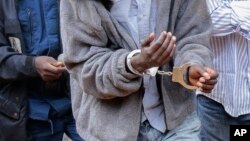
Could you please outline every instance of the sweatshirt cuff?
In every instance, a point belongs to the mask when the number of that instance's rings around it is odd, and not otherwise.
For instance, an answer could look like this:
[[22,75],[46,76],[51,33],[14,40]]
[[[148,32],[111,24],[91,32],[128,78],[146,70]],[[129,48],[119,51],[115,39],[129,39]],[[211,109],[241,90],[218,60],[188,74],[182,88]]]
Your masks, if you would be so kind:
[[39,75],[35,67],[35,58],[37,57],[31,56],[27,56],[26,61],[27,71],[29,72],[30,76],[36,77],[40,76]]

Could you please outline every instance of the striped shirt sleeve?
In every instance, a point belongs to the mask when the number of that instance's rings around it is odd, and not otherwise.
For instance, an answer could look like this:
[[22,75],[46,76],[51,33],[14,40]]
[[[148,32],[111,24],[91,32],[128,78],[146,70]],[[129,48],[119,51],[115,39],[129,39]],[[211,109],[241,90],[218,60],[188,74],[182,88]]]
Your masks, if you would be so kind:
[[235,32],[238,32],[248,39],[250,39],[250,1],[235,1],[215,0],[207,0],[207,2],[210,14],[212,19],[213,25],[213,32],[214,36],[225,36]]

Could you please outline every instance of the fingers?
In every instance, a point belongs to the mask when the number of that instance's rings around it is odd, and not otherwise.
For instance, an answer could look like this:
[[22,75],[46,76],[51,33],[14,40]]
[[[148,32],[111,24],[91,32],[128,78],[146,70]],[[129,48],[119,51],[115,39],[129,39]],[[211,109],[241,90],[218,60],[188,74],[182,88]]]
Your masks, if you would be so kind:
[[212,79],[211,78],[211,77],[209,73],[205,71],[202,73],[201,72],[202,77],[206,80]]
[[213,85],[217,83],[217,79],[213,79],[205,80],[202,76],[199,80],[200,83],[204,84]]
[[209,81],[202,84],[199,88],[199,90],[205,93],[211,93],[211,92],[215,86],[217,82],[217,80],[215,79],[211,80],[209,80]]
[[150,33],[149,37],[144,41],[141,43],[141,47],[144,48],[145,47],[149,47],[151,43],[155,38],[155,34],[154,33]]
[[204,92],[205,93],[211,93],[212,90],[215,86],[217,82],[218,74],[215,70],[214,70],[210,68],[206,67],[203,69],[205,69],[207,74],[206,75],[208,74],[210,78],[211,79],[208,79],[204,77],[200,77],[199,81],[197,83],[198,86],[200,91]]
[[156,51],[162,47],[162,45],[167,38],[167,34],[165,30],[164,32],[162,32],[159,38],[158,38],[156,42],[154,42],[154,43],[150,48],[152,53],[153,51],[154,53],[153,57],[154,57],[158,54],[157,53]]
[[166,35],[166,37],[162,45],[158,47],[157,46],[157,50],[153,57],[155,57],[162,61],[163,60],[169,57],[174,46],[176,41],[176,37],[171,35],[173,34],[169,32]]
[[65,67],[64,63],[62,62],[56,62],[58,63],[54,66],[59,67]]
[[196,78],[202,78],[201,81],[202,82],[206,80],[212,79],[211,78],[211,77],[209,73],[207,72],[205,68],[197,65],[195,66],[191,66],[190,71],[191,72],[190,76],[192,76]]
[[58,62],[58,61],[51,57],[44,56],[40,56],[35,58],[35,66],[37,71],[41,77],[44,81],[49,81],[58,79],[62,74],[62,72],[66,71],[66,68],[65,68],[63,63],[62,62]]
[[192,85],[197,86],[201,92],[210,93],[215,86],[217,82],[218,73],[214,70],[210,68],[206,67],[198,66],[191,66],[189,70],[189,79]]
[[62,74],[65,70],[65,68],[63,67],[56,67],[50,64],[48,64],[46,68],[45,68],[43,72],[41,72],[41,76],[44,81],[50,81],[59,79]]
[[160,59],[164,62],[164,64],[168,62],[170,60],[171,60],[174,54],[176,47],[175,42],[176,44],[176,38],[174,35],[171,39],[170,44],[169,42],[167,49],[162,53],[164,54],[162,54]]
[[213,86],[217,83],[217,79],[215,79],[205,80],[204,78],[200,78],[198,82],[197,81],[197,86],[201,88],[208,89],[211,87],[209,86]]
[[159,38],[151,47],[152,51],[155,52],[152,56],[152,60],[154,60],[158,66],[164,65],[166,63],[172,58],[175,50],[176,37],[171,35],[173,34],[169,32],[168,33],[164,32],[162,32],[161,36]]
[[202,77],[203,77],[205,78],[203,79],[207,79],[203,76],[206,76],[207,75],[205,69],[203,67],[196,65],[192,66],[191,65],[189,71],[188,74],[189,72],[189,76],[190,78],[188,79],[193,79],[197,81]]
[[208,67],[204,67],[205,71],[206,72],[201,75],[207,80],[212,79],[216,79],[218,77],[218,73],[213,69]]
[[152,32],[149,36],[142,44],[141,49],[141,53],[137,56],[133,57],[132,61],[130,61],[134,64],[138,64],[137,70],[145,70],[152,67],[158,67],[163,65],[169,61],[172,57],[174,53],[175,47],[176,37],[172,36],[173,35],[169,32],[168,34],[166,31],[163,31],[157,40],[153,43],[152,43],[155,37],[155,36]]
[[162,48],[166,48],[161,50],[163,50],[163,51],[167,49],[169,45],[170,41],[171,43],[172,37],[175,37],[171,35],[173,34],[170,32],[167,33],[167,38],[166,39],[162,45],[161,49]]
[[44,69],[48,72],[49,75],[49,73],[54,74],[56,75],[65,71],[66,70],[63,63],[62,62],[58,62],[58,61],[51,57],[48,57],[47,61],[45,62],[44,63],[45,67],[44,65]]
[[214,79],[218,78],[218,74],[215,70],[208,67],[205,67],[205,69],[209,74],[211,79]]
[[64,72],[66,70],[65,67],[56,67],[50,64],[47,64],[46,70],[51,73],[54,74],[58,74]]
[[207,89],[199,88],[200,91],[204,93],[211,93],[212,91],[212,89]]
[[166,35],[166,37],[162,43],[157,42],[152,46],[155,47],[157,49],[156,53],[153,55],[159,58],[164,52],[164,51],[168,49],[168,46],[171,40],[172,36],[172,35],[169,31]]
[[60,65],[58,63],[58,61],[51,57],[47,57],[45,61],[46,62],[54,66]]
[[[202,85],[206,84],[207,85],[215,85],[217,83],[218,73],[214,70],[210,68],[206,67],[204,68],[206,72],[204,73],[203,73],[203,77],[201,77],[199,79],[199,86],[202,87]],[[206,76],[209,75],[207,78],[205,77],[204,76]]]

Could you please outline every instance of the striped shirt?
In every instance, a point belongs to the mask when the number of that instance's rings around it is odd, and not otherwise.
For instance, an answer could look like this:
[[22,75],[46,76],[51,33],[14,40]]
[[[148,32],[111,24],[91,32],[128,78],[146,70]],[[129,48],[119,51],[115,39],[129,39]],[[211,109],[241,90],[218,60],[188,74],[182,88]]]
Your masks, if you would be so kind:
[[250,39],[250,20],[250,0],[207,0],[208,5],[214,27],[213,30],[213,36],[211,39],[211,49],[214,53],[214,67],[219,73],[218,83],[215,88],[211,94],[204,94],[207,96],[220,103],[224,106],[226,112],[235,117],[246,114],[250,114]]

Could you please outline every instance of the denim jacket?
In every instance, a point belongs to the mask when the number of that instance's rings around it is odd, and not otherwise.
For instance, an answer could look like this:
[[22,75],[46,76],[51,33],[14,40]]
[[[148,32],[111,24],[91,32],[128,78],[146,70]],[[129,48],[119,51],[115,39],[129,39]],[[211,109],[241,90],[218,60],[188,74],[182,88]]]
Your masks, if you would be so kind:
[[[30,86],[34,80],[40,79],[38,74],[35,69],[34,62],[35,57],[32,55],[28,55],[27,48],[26,50],[24,39],[17,13],[18,0],[4,0],[0,2],[0,140],[3,141],[11,140],[12,141],[30,141],[26,128],[26,123],[28,116],[27,112],[28,92],[28,85]],[[15,135],[13,137],[13,130],[15,131]]]

